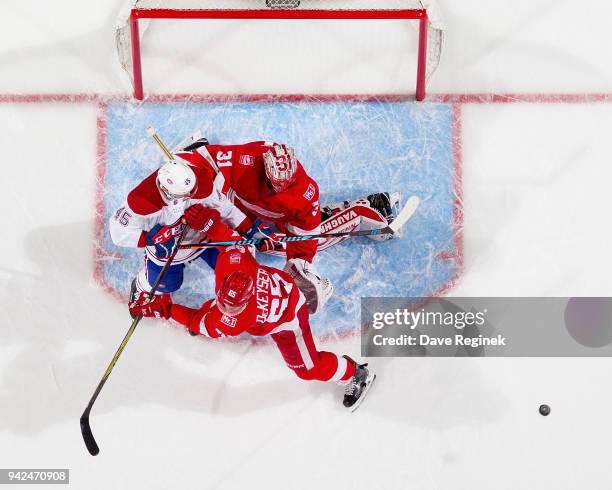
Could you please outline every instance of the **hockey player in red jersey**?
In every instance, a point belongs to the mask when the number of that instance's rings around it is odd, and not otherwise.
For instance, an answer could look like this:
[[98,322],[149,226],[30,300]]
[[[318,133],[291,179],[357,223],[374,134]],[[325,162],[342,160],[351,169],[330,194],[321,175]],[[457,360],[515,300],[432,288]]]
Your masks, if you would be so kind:
[[[281,243],[275,242],[279,233],[295,235],[319,234],[321,220],[318,187],[315,181],[309,177],[299,161],[295,157],[293,149],[273,142],[258,141],[239,145],[201,145],[188,157],[194,165],[213,170],[216,174],[215,186],[235,204],[250,219],[237,227],[238,231],[249,239],[257,235],[272,238],[257,248],[265,252],[282,249]],[[290,272],[305,295],[308,307],[311,313],[319,311],[332,294],[333,288],[330,281],[319,273],[313,262],[317,249],[317,240],[290,242],[286,248],[287,263],[284,269]]]
[[236,228],[249,239],[257,232],[272,239],[265,242],[261,250],[273,253],[286,253],[287,263],[284,270],[289,272],[305,295],[310,313],[318,312],[332,294],[333,288],[329,280],[321,276],[313,262],[317,249],[324,249],[345,239],[341,238],[321,241],[315,240],[288,242],[284,251],[278,242],[275,246],[274,241],[279,235],[266,227],[266,223],[272,223],[279,234],[305,235],[351,231],[357,228],[366,229],[386,227],[393,218],[393,207],[399,200],[399,195],[374,194],[365,199],[350,201],[325,207],[325,220],[322,224],[318,186],[295,157],[293,149],[285,145],[262,141],[239,145],[201,145],[187,157],[194,165],[214,170],[216,187],[250,218]]
[[215,338],[240,335],[246,333],[255,336],[271,336],[281,353],[288,367],[304,380],[332,381],[346,383],[344,405],[353,410],[359,405],[376,376],[367,370],[367,364],[360,365],[347,356],[339,356],[334,353],[317,350],[309,324],[309,314],[303,294],[296,285],[291,275],[284,271],[259,264],[247,248],[240,246],[229,247],[219,255],[215,271],[216,281],[216,297],[207,301],[197,310],[173,303],[169,294],[157,295],[151,300],[143,294],[131,304],[131,314],[136,315],[170,318],[183,325],[193,334]]

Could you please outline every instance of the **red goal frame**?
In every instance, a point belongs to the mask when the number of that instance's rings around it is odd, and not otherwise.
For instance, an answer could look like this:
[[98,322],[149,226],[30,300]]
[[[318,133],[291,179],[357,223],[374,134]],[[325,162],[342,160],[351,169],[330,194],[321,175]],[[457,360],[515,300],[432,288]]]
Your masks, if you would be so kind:
[[313,10],[247,9],[212,9],[189,10],[167,9],[141,9],[133,8],[128,19],[130,30],[134,93],[134,97],[139,100],[143,99],[143,83],[139,29],[138,23],[140,19],[312,19],[372,19],[419,20],[419,36],[416,93],[416,100],[420,101],[424,99],[426,94],[426,74],[428,27],[428,17],[426,9],[372,10]]

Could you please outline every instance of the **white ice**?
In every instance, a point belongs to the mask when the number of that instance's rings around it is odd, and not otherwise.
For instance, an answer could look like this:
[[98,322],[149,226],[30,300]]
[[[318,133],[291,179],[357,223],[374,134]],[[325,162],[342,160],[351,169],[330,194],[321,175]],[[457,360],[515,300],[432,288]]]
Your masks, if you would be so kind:
[[[272,346],[205,342],[158,321],[142,322],[92,412],[92,427],[103,452],[94,459],[84,449],[77,420],[129,323],[124,307],[91,280],[96,147],[96,106],[89,103],[4,103],[3,94],[78,93],[124,94],[130,90],[114,59],[112,27],[122,2],[4,0],[0,33],[0,144],[2,149],[0,223],[3,232],[0,277],[2,316],[0,335],[0,465],[5,468],[70,468],[73,489],[259,488],[266,489],[348,488],[421,489],[610,489],[609,460],[611,398],[608,359],[374,359],[379,380],[361,409],[349,417],[339,405],[340,388],[300,382],[289,373]],[[609,131],[612,113],[609,103],[512,103],[463,106],[463,185],[465,216],[465,272],[453,295],[611,295]],[[224,21],[175,23],[164,21],[150,26],[144,48],[145,91],[158,93],[399,93],[414,90],[414,59],[409,53],[416,32],[405,23]],[[612,93],[612,60],[608,37],[612,6],[603,1],[499,0],[439,0],[448,28],[444,58],[428,90],[434,93]],[[327,347],[359,355],[357,337]],[[543,419],[536,410],[543,401],[553,406],[551,416]]]

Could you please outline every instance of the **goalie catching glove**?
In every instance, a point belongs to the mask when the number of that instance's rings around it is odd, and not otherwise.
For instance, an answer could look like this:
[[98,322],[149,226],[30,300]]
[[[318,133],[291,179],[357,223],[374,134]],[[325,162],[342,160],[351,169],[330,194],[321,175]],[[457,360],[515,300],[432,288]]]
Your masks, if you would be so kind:
[[310,313],[314,314],[321,310],[333,293],[333,286],[328,278],[322,277],[314,265],[301,258],[293,258],[288,260],[283,270],[289,273],[293,277],[295,282],[304,295]]

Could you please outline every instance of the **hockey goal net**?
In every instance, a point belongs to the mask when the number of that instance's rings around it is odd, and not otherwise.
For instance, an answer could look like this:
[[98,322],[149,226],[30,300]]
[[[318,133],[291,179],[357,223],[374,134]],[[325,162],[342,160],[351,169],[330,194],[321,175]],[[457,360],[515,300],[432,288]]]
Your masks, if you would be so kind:
[[132,80],[135,99],[143,100],[143,80],[141,64],[141,39],[142,29],[138,24],[144,20],[157,19],[335,19],[370,19],[374,20],[401,19],[418,23],[418,46],[416,76],[416,100],[424,100],[427,81],[438,66],[442,49],[444,32],[439,12],[433,0],[221,0],[136,0],[121,18],[117,26],[115,38],[120,63]]

